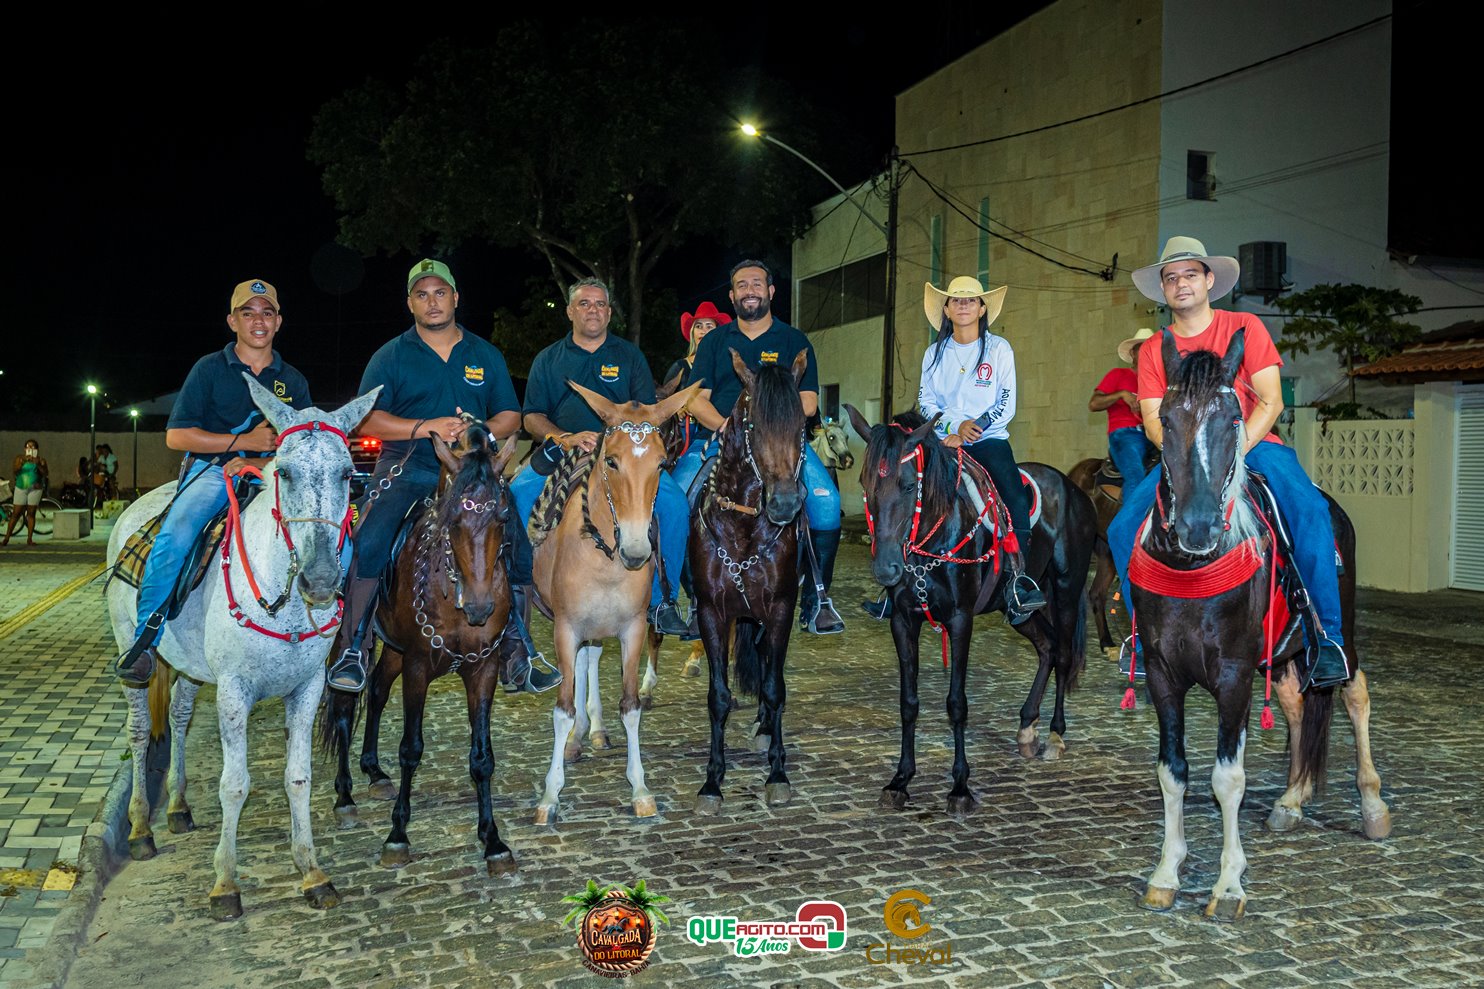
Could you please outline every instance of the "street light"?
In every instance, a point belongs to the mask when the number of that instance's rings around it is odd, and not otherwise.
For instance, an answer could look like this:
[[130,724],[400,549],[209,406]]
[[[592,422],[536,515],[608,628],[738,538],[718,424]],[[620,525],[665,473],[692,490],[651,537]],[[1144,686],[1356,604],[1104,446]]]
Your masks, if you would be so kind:
[[811,167],[825,178],[848,200],[861,212],[864,217],[884,235],[888,235],[887,228],[868,213],[863,206],[853,198],[841,184],[818,164],[794,148],[768,134],[761,132],[753,124],[744,122],[740,126],[741,132],[750,137],[758,137],[787,151]]
[[85,386],[90,399],[90,438],[87,450],[87,458],[88,466],[85,472],[85,487],[91,519],[93,514],[95,495],[93,484],[93,455],[96,445],[96,422],[95,417],[97,396],[100,392],[96,385],[90,383]]
[[139,496],[138,475],[138,437],[139,409],[131,408],[128,413],[133,425],[133,485],[134,499],[137,500]]

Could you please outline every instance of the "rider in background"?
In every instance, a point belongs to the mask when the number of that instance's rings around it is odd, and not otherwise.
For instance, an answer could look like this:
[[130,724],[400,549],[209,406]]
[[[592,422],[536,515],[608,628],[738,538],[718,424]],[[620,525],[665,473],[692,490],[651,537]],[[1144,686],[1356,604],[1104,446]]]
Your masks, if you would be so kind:
[[[748,366],[757,367],[769,362],[790,365],[801,349],[807,352],[807,366],[798,390],[806,418],[818,413],[818,372],[814,349],[803,332],[775,318],[770,310],[775,288],[771,270],[760,260],[742,260],[731,271],[729,296],[738,320],[709,334],[697,350],[690,382],[704,384],[698,396],[688,406],[701,430],[675,468],[676,479],[687,489],[707,458],[717,453],[717,444],[709,442],[731,412],[743,386],[732,365],[730,350],[736,350]],[[841,535],[840,494],[816,452],[806,443],[803,450],[802,479],[807,493],[805,506],[814,558],[818,563],[825,594],[819,595],[806,563],[799,603],[801,626],[815,634],[843,633],[845,626],[828,595]]]
[[699,345],[708,333],[719,326],[730,324],[733,317],[719,312],[713,303],[708,300],[700,303],[694,314],[689,312],[683,313],[680,319],[681,334],[688,344],[688,354],[672,363],[666,373],[662,383],[668,383],[679,378],[676,390],[681,390],[690,384],[690,374]]
[[236,338],[225,347],[200,359],[190,371],[173,407],[166,429],[166,446],[185,453],[178,486],[147,558],[137,597],[136,640],[114,663],[113,670],[126,685],[146,687],[155,666],[155,649],[165,618],[163,613],[197,535],[227,505],[228,491],[222,475],[230,478],[251,461],[269,458],[276,450],[277,435],[253,401],[242,375],[245,371],[285,403],[299,410],[313,405],[305,376],[282,359],[272,344],[283,323],[275,287],[259,278],[239,283],[232,292],[226,322]]
[[[1209,301],[1226,295],[1236,285],[1240,271],[1236,258],[1208,255],[1202,243],[1191,237],[1172,237],[1157,262],[1133,271],[1133,283],[1146,298],[1169,307],[1174,320],[1169,327],[1180,355],[1203,349],[1223,356],[1235,332],[1244,330],[1244,356],[1234,387],[1244,415],[1244,452],[1246,464],[1264,475],[1286,521],[1293,543],[1294,561],[1310,597],[1321,628],[1309,630],[1311,645],[1318,645],[1309,685],[1330,686],[1350,678],[1344,651],[1335,544],[1328,503],[1303,470],[1293,450],[1284,446],[1272,429],[1283,407],[1280,370],[1283,363],[1264,324],[1253,314],[1213,309]],[[1151,471],[1135,489],[1126,485],[1122,507],[1108,529],[1109,546],[1123,582],[1125,600],[1129,600],[1127,570],[1138,530],[1154,504],[1160,473]],[[1140,406],[1147,435],[1160,448],[1164,437],[1158,413],[1167,387],[1160,334],[1143,343],[1138,364]]]
[[945,291],[925,283],[924,312],[937,335],[923,357],[918,405],[925,418],[939,417],[935,430],[948,448],[961,448],[986,470],[1009,510],[1021,552],[1005,555],[1010,576],[1006,594],[1006,615],[1011,624],[1019,624],[1048,602],[1034,581],[1024,570],[1024,558],[1031,545],[1028,499],[1009,440],[1008,427],[1016,412],[1016,381],[1013,350],[1008,340],[988,330],[1002,309],[1007,286],[986,291],[976,278],[964,276],[953,279]]
[[1157,452],[1145,434],[1137,394],[1138,346],[1155,334],[1151,328],[1140,328],[1133,337],[1121,341],[1117,348],[1117,354],[1122,361],[1133,366],[1111,368],[1095,388],[1089,400],[1088,409],[1093,412],[1107,411],[1109,454],[1127,489],[1135,488],[1147,472],[1144,462]]

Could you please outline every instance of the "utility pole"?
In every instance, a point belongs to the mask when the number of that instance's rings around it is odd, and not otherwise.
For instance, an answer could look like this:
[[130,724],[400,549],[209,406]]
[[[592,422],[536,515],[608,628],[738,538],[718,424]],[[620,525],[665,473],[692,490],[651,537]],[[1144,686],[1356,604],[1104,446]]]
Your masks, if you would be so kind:
[[888,179],[889,183],[889,206],[886,230],[887,248],[887,272],[886,305],[883,322],[883,364],[881,390],[881,421],[889,422],[893,413],[894,395],[895,314],[896,308],[898,202],[899,174],[899,148],[894,144],[889,157]]

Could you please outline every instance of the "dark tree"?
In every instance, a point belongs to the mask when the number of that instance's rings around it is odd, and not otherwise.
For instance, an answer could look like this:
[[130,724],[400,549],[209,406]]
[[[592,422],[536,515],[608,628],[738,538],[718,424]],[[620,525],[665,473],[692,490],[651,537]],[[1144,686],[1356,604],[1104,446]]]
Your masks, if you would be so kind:
[[1312,349],[1328,349],[1334,352],[1349,376],[1350,402],[1356,401],[1353,371],[1357,361],[1375,361],[1396,352],[1419,337],[1421,332],[1418,326],[1400,321],[1397,316],[1416,312],[1422,306],[1422,299],[1394,290],[1353,284],[1322,284],[1305,291],[1282,297],[1275,303],[1279,311],[1293,315],[1285,324],[1278,349],[1285,353],[1308,353]]

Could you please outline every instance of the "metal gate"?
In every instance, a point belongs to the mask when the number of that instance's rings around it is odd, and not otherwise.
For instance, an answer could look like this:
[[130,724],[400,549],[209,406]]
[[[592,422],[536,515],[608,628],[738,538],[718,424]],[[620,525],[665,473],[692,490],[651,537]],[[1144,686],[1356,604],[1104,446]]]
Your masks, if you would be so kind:
[[1458,393],[1457,446],[1455,454],[1454,519],[1450,557],[1450,587],[1484,592],[1484,385],[1461,386]]

